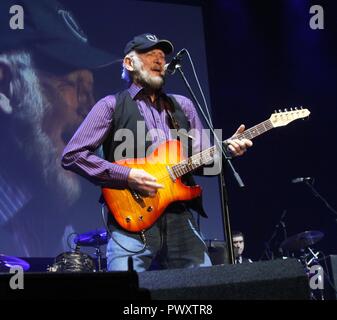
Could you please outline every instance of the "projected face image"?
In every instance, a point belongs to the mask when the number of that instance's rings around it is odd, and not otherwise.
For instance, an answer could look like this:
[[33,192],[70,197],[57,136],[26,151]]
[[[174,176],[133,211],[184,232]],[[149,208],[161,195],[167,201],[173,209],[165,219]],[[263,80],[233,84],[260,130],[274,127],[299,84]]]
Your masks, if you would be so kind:
[[42,89],[46,99],[52,106],[48,111],[42,123],[42,129],[48,136],[52,142],[56,152],[56,165],[58,173],[57,178],[61,188],[65,191],[64,197],[71,202],[78,198],[80,190],[76,176],[60,168],[60,160],[64,147],[85,117],[94,103],[93,90],[93,77],[91,72],[87,70],[77,70],[62,76],[57,76],[50,73],[43,72],[39,72],[39,77]]
[[[15,62],[7,65],[8,71],[8,76],[5,75],[5,67],[3,62],[1,70],[2,77],[1,82],[3,88],[10,87],[12,92],[8,94],[4,88],[2,92],[2,110],[5,114],[9,107],[11,112],[6,115],[15,128],[11,127],[7,139],[12,139],[13,144],[8,152],[17,148],[16,152],[20,151],[22,160],[26,159],[33,160],[34,164],[40,167],[40,171],[46,183],[50,182],[50,178],[53,178],[53,189],[58,188],[63,189],[67,187],[59,176],[67,174],[59,165],[60,157],[66,143],[82,121],[94,102],[92,89],[93,85],[92,72],[85,70],[79,70],[60,76],[38,71],[29,65],[29,55],[20,53],[17,57],[21,64],[26,59],[27,64],[22,72]],[[11,71],[15,66],[16,72]]]
[[[20,255],[42,255],[49,249],[44,247],[43,238],[51,232],[50,227],[56,230],[57,220],[61,220],[60,212],[65,213],[66,208],[72,204],[79,198],[81,189],[78,177],[62,169],[60,165],[61,154],[66,143],[82,121],[93,104],[93,77],[91,72],[87,70],[76,70],[62,76],[38,70],[34,67],[31,54],[25,52],[0,55],[0,84],[1,135],[3,139],[1,146],[2,154],[7,155],[1,159],[0,186],[3,195],[0,202],[0,224],[13,238],[13,242],[18,243]],[[64,229],[64,224],[59,229],[60,239]]]

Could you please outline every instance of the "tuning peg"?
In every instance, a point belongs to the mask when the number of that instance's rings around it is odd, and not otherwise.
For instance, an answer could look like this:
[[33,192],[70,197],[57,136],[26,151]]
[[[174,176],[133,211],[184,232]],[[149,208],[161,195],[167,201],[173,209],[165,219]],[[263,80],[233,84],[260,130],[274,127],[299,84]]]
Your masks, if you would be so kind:
[[301,105],[300,109],[303,110],[303,107]]
[[283,110],[279,109],[278,112],[281,113],[282,111]]
[[288,111],[286,107],[284,110],[286,113]]
[[277,110],[275,108],[274,113],[277,113]]
[[298,110],[297,106],[296,108],[295,106],[295,110]]

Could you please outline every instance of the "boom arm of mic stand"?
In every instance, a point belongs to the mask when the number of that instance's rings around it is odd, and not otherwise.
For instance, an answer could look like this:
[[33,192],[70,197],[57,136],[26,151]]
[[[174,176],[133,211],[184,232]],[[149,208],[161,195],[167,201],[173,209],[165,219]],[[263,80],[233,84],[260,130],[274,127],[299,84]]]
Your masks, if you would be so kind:
[[189,91],[194,101],[211,131],[218,148],[221,152],[222,157],[222,163],[220,177],[220,184],[221,200],[223,216],[222,218],[224,227],[228,252],[228,259],[230,264],[234,264],[234,254],[232,242],[232,234],[231,230],[229,213],[228,204],[228,197],[225,184],[224,173],[224,163],[228,164],[232,171],[234,176],[238,183],[240,187],[244,187],[244,185],[241,178],[233,166],[229,158],[225,152],[223,143],[219,140],[216,134],[215,134],[213,126],[209,119],[207,118],[190,85],[184,74],[184,73],[180,64],[175,67],[179,72]]
[[[305,183],[311,190],[314,195],[314,196],[318,197],[335,216],[335,219],[337,215],[337,212],[328,202],[322,195],[320,195],[318,191],[314,188],[313,183],[308,182],[310,181],[305,181]],[[337,224],[337,220],[336,218],[335,221]]]

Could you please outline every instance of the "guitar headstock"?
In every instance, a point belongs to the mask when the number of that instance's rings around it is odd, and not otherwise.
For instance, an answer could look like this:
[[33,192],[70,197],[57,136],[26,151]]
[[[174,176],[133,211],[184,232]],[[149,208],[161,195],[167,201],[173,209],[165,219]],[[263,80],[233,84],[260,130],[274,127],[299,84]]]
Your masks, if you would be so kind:
[[298,108],[292,109],[292,107],[289,111],[286,109],[277,111],[271,115],[270,120],[273,126],[273,127],[277,127],[284,126],[295,120],[300,119],[306,118],[310,115],[310,111],[307,109],[303,109],[302,106],[299,110]]

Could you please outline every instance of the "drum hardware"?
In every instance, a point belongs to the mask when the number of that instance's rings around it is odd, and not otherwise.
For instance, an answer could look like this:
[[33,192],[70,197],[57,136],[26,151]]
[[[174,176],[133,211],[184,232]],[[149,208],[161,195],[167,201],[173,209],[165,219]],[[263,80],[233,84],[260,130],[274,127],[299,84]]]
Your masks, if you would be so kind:
[[[48,266],[47,271],[52,272],[99,272],[103,271],[101,262],[102,256],[101,246],[107,244],[108,240],[108,236],[105,229],[100,229],[77,235],[74,239],[75,247],[74,251],[66,252],[62,253],[55,258],[55,262],[52,266]],[[81,247],[95,247],[95,255],[97,259],[97,268],[95,265],[94,259],[89,255],[85,253],[81,252]]]
[[206,238],[205,243],[207,247],[209,255],[213,265],[223,265],[228,263],[228,257],[227,253],[226,242],[222,240],[216,239],[207,239]]
[[95,272],[95,267],[93,259],[87,254],[78,251],[70,252],[65,252],[58,255],[55,259],[55,263],[51,266],[47,268],[47,271],[52,272]]
[[21,266],[24,271],[28,271],[30,268],[30,264],[26,261],[22,259],[16,257],[4,255],[5,254],[0,254],[0,272],[9,272],[10,268],[12,268],[16,266]]
[[319,241],[324,237],[324,234],[320,231],[307,231],[300,233],[286,239],[281,243],[280,247],[284,250],[290,251],[291,252],[299,251],[317,243]]
[[[288,238],[287,233],[287,229],[285,219],[286,221],[287,209],[283,209],[282,213],[277,224],[276,224],[272,234],[268,241],[264,243],[264,250],[261,255],[259,259],[260,261],[264,257],[266,257],[268,261],[269,260],[273,260],[279,256],[284,256],[283,251],[280,245],[282,241]],[[275,251],[278,250],[278,252]]]
[[[316,252],[310,247],[320,241],[324,237],[324,233],[320,231],[306,231],[295,235],[284,240],[280,246],[281,249],[293,253],[300,252],[299,260],[302,264],[308,277],[309,281],[313,275],[311,272],[311,268],[316,265],[316,266],[320,266],[319,261],[319,251]],[[324,300],[323,290],[320,290],[318,296],[314,291],[316,290],[311,290],[311,298],[314,299]]]
[[81,247],[79,246],[90,247],[94,247],[95,249],[95,255],[97,259],[97,271],[101,272],[102,271],[102,254],[101,247],[102,245],[106,245],[108,242],[108,234],[106,230],[107,229],[98,229],[96,230],[81,234],[75,237],[74,242],[76,244],[76,248]]

